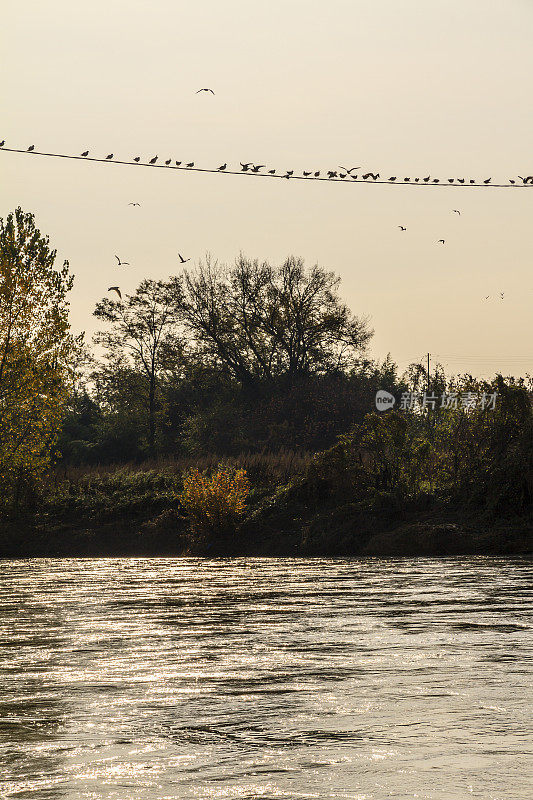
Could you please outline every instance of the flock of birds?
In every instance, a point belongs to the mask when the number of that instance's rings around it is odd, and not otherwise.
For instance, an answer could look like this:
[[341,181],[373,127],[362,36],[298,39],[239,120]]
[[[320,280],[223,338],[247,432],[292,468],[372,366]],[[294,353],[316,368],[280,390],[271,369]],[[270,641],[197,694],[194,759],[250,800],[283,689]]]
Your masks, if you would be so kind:
[[[487,186],[492,183],[492,177],[487,178],[478,183],[475,179],[469,179],[462,177],[442,179],[433,177],[429,174],[425,177],[405,177],[401,178],[397,176],[382,177],[379,172],[368,171],[360,174],[356,171],[362,168],[358,166],[350,167],[339,166],[334,170],[304,170],[300,173],[293,170],[288,170],[279,172],[275,169],[267,169],[267,165],[250,162],[239,162],[241,169],[229,170],[233,175],[237,172],[267,175],[286,178],[345,180],[379,181],[383,183],[393,183],[397,182],[432,185],[445,184]],[[146,160],[142,160],[140,155],[133,156],[132,163],[162,166],[185,169],[195,169],[195,161],[186,162],[169,158],[161,160],[157,154]],[[533,185],[533,175],[508,178],[509,185],[516,185],[519,180],[522,185]],[[208,172],[225,172],[228,168],[228,162],[220,165],[215,169],[202,169]],[[94,160],[110,161],[114,160],[114,153],[109,153],[103,158]],[[70,156],[76,158],[88,158],[90,151],[85,149],[79,156]],[[27,148],[27,152],[33,152],[36,147],[32,144]],[[212,89],[201,89],[197,92],[210,92],[214,93]],[[6,144],[4,139],[0,143],[0,148]]]

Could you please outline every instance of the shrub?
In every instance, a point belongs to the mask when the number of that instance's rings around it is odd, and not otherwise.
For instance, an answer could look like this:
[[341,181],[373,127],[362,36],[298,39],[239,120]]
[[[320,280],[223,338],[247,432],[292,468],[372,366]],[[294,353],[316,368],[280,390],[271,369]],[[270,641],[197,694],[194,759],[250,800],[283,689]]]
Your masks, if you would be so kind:
[[183,478],[183,490],[179,498],[189,518],[194,533],[204,537],[220,532],[228,532],[244,512],[249,490],[249,482],[245,470],[222,466],[210,475],[206,472],[200,472],[197,468],[193,468],[186,472]]

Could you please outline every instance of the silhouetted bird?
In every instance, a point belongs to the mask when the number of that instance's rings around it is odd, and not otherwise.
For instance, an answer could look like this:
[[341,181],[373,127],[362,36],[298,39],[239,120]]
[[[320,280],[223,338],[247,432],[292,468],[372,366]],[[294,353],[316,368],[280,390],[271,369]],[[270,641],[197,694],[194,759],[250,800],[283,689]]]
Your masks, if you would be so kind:
[[89,151],[87,150],[83,152],[82,152],[81,156],[85,157],[88,156]]
[[28,151],[30,152],[34,150],[35,146],[33,145],[32,145],[28,147]]
[[357,180],[358,177],[357,174],[353,174],[350,176],[353,180]]
[[243,171],[248,171],[249,167],[252,166],[252,162],[246,163],[238,162],[241,164],[242,170]]
[[504,297],[504,292],[500,292],[500,298],[503,299]]
[[133,159],[133,160],[138,163],[140,160],[140,156],[138,156]]
[[404,182],[410,182],[411,178],[410,180],[410,177],[405,177],[404,180]]
[[420,179],[418,177],[413,180],[417,183],[418,183]]
[[461,215],[461,212],[458,210],[456,209],[451,210],[454,212],[452,213],[458,213],[456,214]]
[[175,165],[178,166],[179,166],[183,163],[180,161],[175,161]]
[[318,171],[314,173],[314,177],[319,177],[320,175],[320,171]]
[[178,254],[181,264],[187,263],[190,259],[191,260],[190,258],[186,259],[184,259],[182,255],[179,252]]
[[150,159],[149,163],[154,165],[158,158],[158,156],[157,155]]
[[491,178],[489,178],[483,181],[485,185],[486,184],[489,184],[491,182]]
[[221,171],[222,171],[226,170],[227,166],[227,163],[222,164],[224,165],[219,166],[218,170]]
[[309,172],[303,171],[303,175],[304,177],[308,177],[313,173]]
[[114,154],[112,153],[106,156],[106,160],[108,160],[112,159]]
[[515,185],[516,183],[516,181],[512,179],[509,179],[509,183]]
[[268,171],[268,174],[274,175],[276,171],[277,170],[273,169]]
[[473,179],[472,179],[468,182],[471,184],[475,184],[475,180]]
[[448,179],[448,182],[451,184],[455,183],[454,182],[454,180],[455,179],[452,178]]
[[465,179],[457,179],[460,184],[464,184],[465,183]]
[[440,180],[438,179],[433,179],[432,183],[433,182],[435,184],[441,183],[440,182]]
[[397,177],[395,176],[393,176],[389,178],[390,183],[391,182],[395,182],[397,179]]
[[129,203],[128,204],[128,205],[135,206],[140,206],[140,203],[136,202],[131,202]]
[[115,259],[116,258],[118,262],[118,266],[125,265],[129,265],[129,262],[125,262],[121,261],[121,260],[118,255],[115,255]]
[[332,178],[337,177],[337,172],[335,171],[328,171],[327,175],[328,175],[329,178]]
[[445,242],[445,240],[444,239],[440,239],[439,241],[438,239],[438,243],[440,243],[444,244]]
[[206,92],[210,92],[214,95],[215,94],[213,90],[209,88],[203,88],[199,90],[195,93]]
[[523,176],[518,176],[523,182],[525,184],[533,184],[533,176],[521,177]]
[[340,173],[339,176],[339,178],[344,179],[346,178],[346,174],[344,173]]
[[292,170],[288,171],[287,171],[286,175],[287,174],[289,177],[293,175],[294,173],[294,171]]
[[489,299],[490,296],[486,296],[485,298],[484,296],[484,300]]
[[170,165],[172,159],[169,159],[165,161],[166,166],[167,165]]
[[194,167],[194,162],[190,162],[185,165],[187,166],[185,167],[190,168]]
[[2,142],[0,142],[0,147],[3,147],[5,144],[5,140],[2,140]]
[[252,168],[252,172],[258,173],[260,169],[264,168],[267,165],[257,165]]
[[423,179],[423,180],[426,184],[427,183],[430,181],[430,177],[432,176],[428,176]]
[[108,291],[115,291],[118,295],[120,299],[122,299],[122,295],[119,287],[117,286],[113,286],[108,288]]
[[401,231],[406,231],[406,227],[405,227],[401,225],[397,226],[399,227]]
[[365,175],[362,176],[364,180],[368,180],[366,179],[371,178],[374,180],[375,180],[379,179],[380,175],[379,173],[375,174],[370,172]]
[[349,169],[345,167],[341,166],[339,166],[339,169],[343,170],[348,174],[349,174],[355,170],[356,170],[360,168],[359,166],[353,167]]

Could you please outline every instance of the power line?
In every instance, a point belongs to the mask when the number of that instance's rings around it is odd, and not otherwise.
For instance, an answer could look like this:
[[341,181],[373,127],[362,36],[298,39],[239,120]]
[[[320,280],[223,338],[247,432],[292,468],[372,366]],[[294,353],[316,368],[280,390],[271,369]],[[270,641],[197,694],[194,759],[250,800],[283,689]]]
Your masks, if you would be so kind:
[[264,173],[249,169],[245,170],[217,169],[159,163],[160,164],[115,159],[57,153],[49,153],[40,151],[2,147],[0,152],[18,153],[30,156],[40,156],[93,162],[189,172],[197,172],[213,174],[235,175],[264,178],[271,178],[289,180],[334,182],[358,184],[377,184],[395,186],[410,186],[442,188],[464,188],[504,189],[533,188],[533,175],[525,179],[516,176],[523,183],[516,183],[516,179],[506,184],[500,184],[483,181],[479,182],[469,179],[442,179],[432,178],[427,180],[419,177],[399,179],[374,177],[380,173],[367,173],[367,177],[350,175],[351,180],[347,180],[348,174],[342,179],[335,170],[332,176],[299,175],[268,172]]

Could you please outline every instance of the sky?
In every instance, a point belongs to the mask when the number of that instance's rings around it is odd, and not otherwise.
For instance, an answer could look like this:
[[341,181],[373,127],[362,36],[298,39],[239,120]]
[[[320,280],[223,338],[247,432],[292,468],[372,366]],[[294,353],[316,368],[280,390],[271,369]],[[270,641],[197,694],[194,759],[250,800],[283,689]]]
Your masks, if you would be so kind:
[[[2,68],[0,137],[7,147],[73,154],[89,149],[92,156],[148,159],[155,155],[211,168],[249,161],[282,171],[325,170],[354,165],[381,175],[492,178],[494,182],[533,174],[533,105],[531,98],[533,11],[532,0],[326,0],[151,0],[94,0],[89,4],[66,0],[4,0],[0,36],[0,61]],[[522,375],[533,372],[533,304],[532,235],[533,189],[444,188],[274,180],[74,161],[0,151],[0,217],[19,206],[36,214],[37,223],[75,275],[70,311],[74,329],[90,336],[100,326],[91,313],[111,284],[131,293],[144,277],[163,278],[179,273],[178,251],[194,263],[208,254],[229,264],[241,253],[278,265],[291,253],[336,272],[342,279],[340,294],[356,315],[368,316],[375,333],[369,354],[382,360],[389,352],[402,369],[429,354],[450,373]],[[115,253],[132,266],[117,268]],[[210,86],[216,94],[195,92]]]

